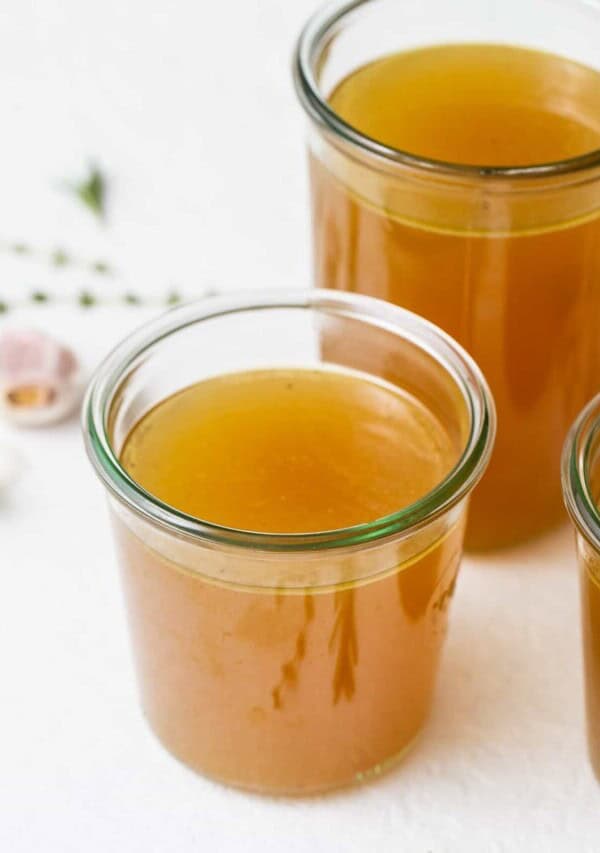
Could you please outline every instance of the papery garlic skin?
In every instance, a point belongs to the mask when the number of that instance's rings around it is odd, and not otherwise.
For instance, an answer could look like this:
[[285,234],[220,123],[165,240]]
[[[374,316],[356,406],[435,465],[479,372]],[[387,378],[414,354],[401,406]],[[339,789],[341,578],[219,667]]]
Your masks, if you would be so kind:
[[33,330],[9,330],[0,335],[0,413],[13,424],[28,426],[42,426],[62,420],[72,412],[80,400],[82,392],[81,368],[73,351],[45,333]]

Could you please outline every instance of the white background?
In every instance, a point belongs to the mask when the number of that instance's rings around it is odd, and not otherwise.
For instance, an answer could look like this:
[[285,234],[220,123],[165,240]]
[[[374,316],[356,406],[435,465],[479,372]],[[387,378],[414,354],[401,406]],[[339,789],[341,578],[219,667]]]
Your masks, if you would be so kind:
[[[592,851],[600,850],[600,791],[588,767],[584,736],[577,580],[571,534],[567,527],[530,547],[487,560],[464,560],[433,716],[418,746],[400,768],[370,786],[319,799],[273,801],[228,790],[192,774],[169,757],[147,730],[138,711],[120,594],[101,491],[83,454],[76,421],[49,430],[19,431],[0,423],[0,455],[19,452],[24,466],[19,481],[0,495],[0,852],[5,853],[151,853],[201,851]],[[55,0],[51,3],[5,0],[0,11],[0,299],[26,303],[30,290],[44,288],[56,295],[56,305],[13,309],[0,325],[38,325],[74,346],[88,371],[115,341],[159,308],[117,307],[119,294],[129,288],[158,301],[174,285],[190,296],[205,289],[308,284],[309,260],[302,117],[290,84],[289,62],[293,39],[311,8],[312,0],[248,0],[236,3]],[[102,165],[110,181],[109,218],[102,227],[63,188],[91,158]],[[106,258],[119,272],[113,279],[90,276],[84,269],[50,270],[42,253],[58,246],[83,259]],[[108,305],[85,312],[68,301],[81,287],[92,288]],[[2,246],[23,240],[39,249],[38,260],[16,258]]]

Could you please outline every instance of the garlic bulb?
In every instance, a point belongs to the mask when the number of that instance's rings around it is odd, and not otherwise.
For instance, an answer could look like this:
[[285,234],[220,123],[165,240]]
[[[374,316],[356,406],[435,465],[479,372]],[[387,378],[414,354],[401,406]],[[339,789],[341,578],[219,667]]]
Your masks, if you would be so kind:
[[72,412],[80,399],[82,388],[80,367],[73,352],[48,335],[34,330],[20,331],[10,330],[0,336],[0,412],[12,423],[29,426],[42,426],[62,419]]

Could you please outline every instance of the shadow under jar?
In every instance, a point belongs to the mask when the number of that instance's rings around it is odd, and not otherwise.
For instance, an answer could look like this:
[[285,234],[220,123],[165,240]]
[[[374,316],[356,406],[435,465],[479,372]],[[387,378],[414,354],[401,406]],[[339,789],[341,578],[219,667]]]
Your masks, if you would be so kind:
[[588,739],[590,758],[596,776],[600,782],[600,396],[596,396],[585,408],[574,425],[565,443],[562,472],[565,503],[575,525],[577,551],[580,567],[582,623]]
[[[252,293],[209,300],[176,309],[129,337],[101,366],[91,384],[84,409],[84,429],[89,456],[108,493],[120,559],[143,706],[151,726],[168,750],[187,764],[223,782],[262,792],[304,794],[363,780],[398,758],[418,734],[428,713],[460,557],[468,496],[487,464],[495,430],[493,402],[478,368],[452,340],[421,318],[375,299],[317,291]],[[340,528],[347,508],[365,515]],[[392,504],[385,515],[373,517],[386,494]]]
[[297,91],[310,120],[309,145],[316,286],[359,292],[392,301],[426,317],[457,339],[478,362],[490,384],[498,411],[498,437],[489,469],[472,499],[467,546],[481,550],[513,544],[547,529],[561,519],[560,452],[570,422],[597,389],[600,352],[600,6],[580,0],[548,0],[541,15],[538,0],[511,0],[497,5],[471,0],[357,0],[332,4],[311,18],[300,39],[294,65]]

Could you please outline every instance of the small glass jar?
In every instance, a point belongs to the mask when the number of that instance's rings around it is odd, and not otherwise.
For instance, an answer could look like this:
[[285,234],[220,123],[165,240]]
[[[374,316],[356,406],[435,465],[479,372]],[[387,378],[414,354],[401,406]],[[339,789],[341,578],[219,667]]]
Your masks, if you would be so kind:
[[600,394],[585,407],[575,423],[566,441],[563,453],[562,474],[565,503],[576,528],[576,544],[580,570],[582,625],[588,739],[590,758],[596,776],[600,782],[600,508]]
[[[338,0],[314,15],[301,35],[294,65],[297,91],[308,118],[315,275],[317,287],[337,288],[383,298],[429,318],[460,342],[475,358],[490,383],[498,411],[498,436],[490,466],[472,501],[467,545],[480,550],[509,545],[545,530],[561,519],[560,453],[568,427],[587,399],[598,390],[600,323],[600,149],[567,161],[520,167],[459,164],[428,159],[419,152],[391,149],[344,121],[328,103],[333,90],[353,72],[387,54],[435,45],[468,43],[519,45],[556,54],[596,69],[600,68],[600,6],[581,0],[548,0],[541,15],[539,0],[507,0],[498,4],[475,0]],[[600,89],[579,91],[577,73],[571,74],[569,91],[555,93],[557,99],[580,97],[592,124],[599,129]],[[542,66],[553,59],[540,53]],[[537,69],[545,80],[546,66]]]
[[[303,292],[270,291],[220,297],[177,308],[145,326],[121,344],[100,367],[91,384],[84,408],[84,432],[89,456],[107,491],[119,553],[143,708],[151,726],[168,750],[188,765],[224,783],[264,792],[298,794],[318,791],[366,779],[402,755],[419,732],[428,713],[460,558],[468,497],[489,459],[495,428],[494,404],[477,366],[450,338],[427,322],[403,310],[370,298],[316,290]],[[457,464],[432,492],[390,516],[351,528],[308,534],[267,534],[230,529],[185,515],[140,488],[121,466],[118,455],[131,428],[157,403],[195,382],[235,372],[280,367],[349,369],[366,378],[409,390],[431,410],[462,449]]]

